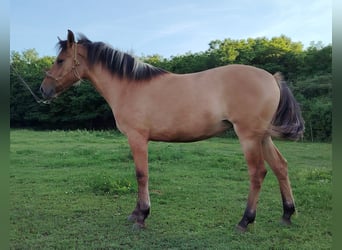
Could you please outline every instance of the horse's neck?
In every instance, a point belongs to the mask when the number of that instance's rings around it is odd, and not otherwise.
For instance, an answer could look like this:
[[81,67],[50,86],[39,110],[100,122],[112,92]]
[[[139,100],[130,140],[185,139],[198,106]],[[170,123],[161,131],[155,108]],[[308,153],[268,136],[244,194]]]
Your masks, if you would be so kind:
[[122,80],[117,77],[112,75],[108,70],[100,66],[95,66],[93,69],[88,72],[88,76],[87,78],[91,81],[93,85],[100,94],[105,99],[112,109],[114,111],[115,107],[116,107],[120,97],[122,94],[124,90],[126,84]]

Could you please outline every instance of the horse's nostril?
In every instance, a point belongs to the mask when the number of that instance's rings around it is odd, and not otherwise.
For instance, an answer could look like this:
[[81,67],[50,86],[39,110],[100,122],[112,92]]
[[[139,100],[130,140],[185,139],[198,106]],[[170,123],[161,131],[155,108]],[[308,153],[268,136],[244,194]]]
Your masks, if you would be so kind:
[[48,92],[41,86],[39,89],[41,94],[43,97],[43,98],[47,98],[48,96]]

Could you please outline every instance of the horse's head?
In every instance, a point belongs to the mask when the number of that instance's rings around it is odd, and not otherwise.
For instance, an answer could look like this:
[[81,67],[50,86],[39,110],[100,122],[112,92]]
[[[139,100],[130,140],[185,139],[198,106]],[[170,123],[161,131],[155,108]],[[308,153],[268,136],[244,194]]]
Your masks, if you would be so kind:
[[59,40],[60,51],[56,59],[51,68],[47,71],[44,79],[41,85],[40,90],[44,98],[48,99],[52,99],[58,96],[62,92],[67,89],[74,84],[81,80],[86,66],[84,58],[81,53],[81,45],[76,43],[74,35],[72,31],[68,30],[68,37],[66,41]]

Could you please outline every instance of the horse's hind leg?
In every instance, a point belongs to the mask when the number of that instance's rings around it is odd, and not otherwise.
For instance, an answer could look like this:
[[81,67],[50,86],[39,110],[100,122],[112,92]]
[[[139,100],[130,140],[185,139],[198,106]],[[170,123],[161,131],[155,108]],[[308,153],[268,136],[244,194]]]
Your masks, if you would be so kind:
[[263,151],[265,159],[275,174],[278,180],[283,203],[283,212],[282,221],[286,224],[291,224],[291,217],[295,210],[295,206],[290,183],[288,175],[287,162],[273,143],[271,137],[264,138],[263,145]]
[[256,213],[257,203],[262,183],[266,175],[267,171],[264,165],[264,161],[263,156],[261,139],[257,136],[253,138],[243,137],[238,133],[239,137],[244,153],[248,166],[248,170],[250,178],[250,189],[248,197],[247,205],[243,216],[241,220],[237,225],[237,229],[243,232],[247,230],[248,224],[253,223],[256,217]]

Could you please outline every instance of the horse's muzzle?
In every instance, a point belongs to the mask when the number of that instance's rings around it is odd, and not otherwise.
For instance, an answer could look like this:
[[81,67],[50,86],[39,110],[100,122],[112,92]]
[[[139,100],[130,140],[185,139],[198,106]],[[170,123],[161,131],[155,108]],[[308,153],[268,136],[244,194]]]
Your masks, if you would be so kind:
[[45,84],[43,83],[40,87],[40,91],[44,99],[50,100],[48,99],[53,99],[56,95],[55,87],[50,84],[51,85]]

